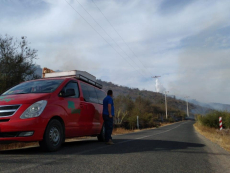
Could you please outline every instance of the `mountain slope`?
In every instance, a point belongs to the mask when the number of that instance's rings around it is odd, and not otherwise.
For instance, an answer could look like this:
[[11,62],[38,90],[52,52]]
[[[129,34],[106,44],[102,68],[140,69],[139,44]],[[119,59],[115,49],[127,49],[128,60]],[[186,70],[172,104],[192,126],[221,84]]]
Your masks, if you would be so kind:
[[[114,97],[116,97],[119,95],[128,95],[134,100],[138,97],[140,96],[148,99],[154,104],[165,104],[165,95],[161,93],[154,92],[145,90],[140,90],[137,88],[131,88],[114,84],[110,82],[104,82],[106,81],[97,80],[103,85],[103,89],[106,93],[108,89],[112,89],[114,93]],[[184,100],[178,99],[174,96],[167,96],[167,99],[168,107],[170,107],[182,110],[182,111],[186,112],[187,108],[186,102]],[[205,114],[211,111],[212,109],[207,107],[201,106],[191,103],[189,103],[189,110],[190,114]]]

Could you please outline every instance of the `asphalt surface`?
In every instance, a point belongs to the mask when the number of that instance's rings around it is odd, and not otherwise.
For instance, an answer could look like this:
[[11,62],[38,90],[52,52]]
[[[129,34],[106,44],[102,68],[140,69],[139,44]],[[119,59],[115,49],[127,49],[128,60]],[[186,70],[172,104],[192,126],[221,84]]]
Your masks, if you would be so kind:
[[197,133],[193,127],[194,121],[186,121],[177,123],[156,129],[140,131],[141,132],[113,136],[115,144],[116,145],[108,146],[103,143],[97,142],[96,138],[90,138],[85,140],[66,143],[60,151],[52,153],[47,153],[43,152],[37,147],[25,149],[6,151],[0,151],[0,173],[11,172],[30,172],[34,173],[51,172],[59,173],[80,172],[123,172],[148,172],[171,173],[188,172],[212,173],[210,172],[226,173],[230,172],[230,154],[218,146]]

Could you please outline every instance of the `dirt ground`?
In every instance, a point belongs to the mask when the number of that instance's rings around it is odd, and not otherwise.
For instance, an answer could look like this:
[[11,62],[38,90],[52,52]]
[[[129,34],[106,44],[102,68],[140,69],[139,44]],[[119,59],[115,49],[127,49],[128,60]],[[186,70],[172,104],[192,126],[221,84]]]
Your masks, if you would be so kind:
[[215,143],[216,143],[226,150],[230,152],[230,129],[224,129],[220,131],[219,129],[216,129],[203,126],[198,123],[196,123],[195,122],[194,127],[200,134],[204,136],[208,139]]

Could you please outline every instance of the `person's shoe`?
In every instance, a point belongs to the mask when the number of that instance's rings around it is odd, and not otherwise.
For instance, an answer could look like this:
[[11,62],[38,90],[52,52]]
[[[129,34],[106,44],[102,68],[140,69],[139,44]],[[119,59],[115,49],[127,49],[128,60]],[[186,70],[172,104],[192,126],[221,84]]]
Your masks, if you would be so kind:
[[110,141],[106,142],[107,145],[113,145],[114,144],[112,140],[108,140]]

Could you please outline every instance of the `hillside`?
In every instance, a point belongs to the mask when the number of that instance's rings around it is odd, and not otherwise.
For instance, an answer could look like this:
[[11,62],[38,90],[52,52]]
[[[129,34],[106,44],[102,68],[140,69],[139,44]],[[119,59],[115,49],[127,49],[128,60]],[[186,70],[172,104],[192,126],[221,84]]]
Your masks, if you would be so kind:
[[[114,96],[116,97],[119,95],[128,95],[134,100],[138,97],[140,96],[148,99],[154,104],[160,104],[164,105],[165,104],[164,99],[165,101],[165,97],[164,94],[159,93],[145,90],[140,90],[137,88],[131,88],[124,86],[114,84],[111,82],[109,82],[98,80],[98,82],[102,83],[104,92],[105,91],[106,93],[108,89],[112,89],[114,92]],[[192,100],[191,100],[189,104],[189,110],[190,114],[205,114],[213,109],[223,109],[230,110],[230,105],[225,105],[217,103],[209,104],[202,103]],[[186,102],[183,100],[179,99],[174,96],[169,96],[167,97],[168,103],[168,107],[179,109],[186,112],[187,107],[186,106]],[[37,71],[35,72],[39,75],[41,75],[42,71],[41,67],[36,65]],[[61,70],[57,70],[55,71],[59,71]]]
[[[165,104],[165,95],[160,93],[144,90],[140,90],[137,88],[131,88],[114,84],[110,82],[107,82],[99,80],[97,81],[103,84],[103,89],[105,92],[109,89],[112,89],[114,93],[114,95],[115,99],[118,95],[128,95],[134,100],[138,97],[140,96],[148,99],[154,104]],[[184,100],[178,99],[174,96],[167,96],[168,107],[179,109],[185,112],[187,108],[186,103]],[[189,110],[190,114],[205,114],[213,109],[209,108],[204,106],[197,105],[192,103],[189,103]]]

